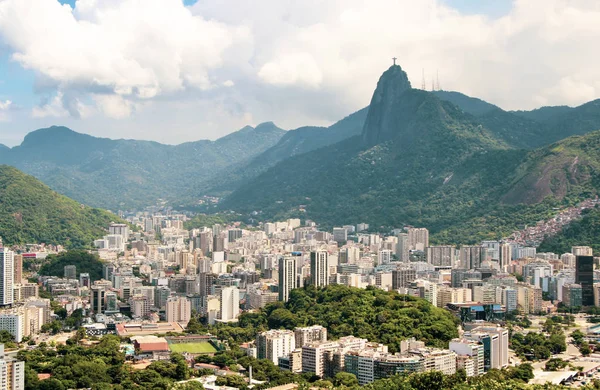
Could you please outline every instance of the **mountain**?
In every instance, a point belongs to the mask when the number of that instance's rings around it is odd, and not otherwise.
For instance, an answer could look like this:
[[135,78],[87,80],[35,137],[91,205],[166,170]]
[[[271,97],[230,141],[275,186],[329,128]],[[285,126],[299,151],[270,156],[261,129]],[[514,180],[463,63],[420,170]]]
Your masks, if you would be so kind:
[[[558,140],[555,136],[549,134],[547,125],[503,110],[499,108],[494,108],[476,117],[480,123],[491,131],[498,137],[513,147],[523,149],[531,149],[552,143]],[[573,134],[568,131],[565,137]],[[590,128],[589,131],[596,129]]]
[[550,107],[544,107],[530,111],[506,111],[494,105],[477,98],[470,97],[458,92],[442,91],[431,92],[441,99],[451,102],[467,113],[474,115],[481,124],[512,147],[526,149],[532,149],[553,143],[573,135],[581,135],[600,129],[600,100],[595,100],[577,107],[560,106]]
[[497,106],[477,98],[468,96],[459,92],[449,91],[431,91],[434,95],[441,99],[449,102],[455,105],[465,112],[473,115],[482,126],[488,129],[497,137],[501,139],[509,145],[515,148],[530,149],[548,144],[557,140],[554,137],[550,138],[544,133],[548,125],[537,120],[535,115],[528,116],[529,111],[521,111],[523,115],[513,112],[506,111]]
[[0,164],[0,234],[5,244],[15,244],[36,243],[59,244],[69,247],[89,247],[94,239],[102,237],[106,232],[111,221],[120,221],[118,217],[106,211],[88,207],[55,192],[35,178],[25,174],[13,167]]
[[529,111],[520,110],[511,112],[515,114],[525,118],[540,122],[544,122],[546,123],[550,122],[555,118],[568,113],[574,110],[574,108],[567,106],[547,106]]
[[[486,166],[509,150],[508,146],[474,120],[473,116],[464,112],[451,103],[439,99],[431,93],[410,88],[406,75],[399,66],[393,66],[380,78],[372,100],[362,134],[330,146],[285,160],[235,192],[223,202],[222,207],[245,212],[260,211],[265,218],[287,215],[303,215],[328,225],[361,221],[370,222],[375,226],[385,224],[391,226],[411,222],[412,216],[423,215],[423,201],[437,189],[445,188],[454,175],[467,175],[470,164],[476,160]],[[504,169],[492,171],[500,176]]]
[[237,164],[226,169],[205,182],[192,193],[196,195],[202,194],[219,195],[228,194],[245,183],[255,178],[269,168],[290,157],[302,154],[334,144],[348,138],[361,134],[368,108],[364,108],[348,116],[328,127],[315,127],[307,126],[287,131],[281,138],[278,143],[257,156],[244,163]]
[[[392,67],[382,74],[374,93],[362,134],[318,150],[284,160],[234,192],[222,202],[221,208],[254,214],[264,219],[298,216],[315,220],[327,226],[365,222],[375,227],[396,227],[408,224],[428,227],[440,242],[472,242],[488,238],[499,238],[510,233],[514,228],[552,216],[553,208],[595,195],[600,185],[600,131],[581,137],[575,137],[531,151],[524,151],[511,144],[508,130],[503,134],[484,125],[480,119],[432,93],[411,88],[403,71],[398,67]],[[483,116],[496,115],[499,109],[492,107]],[[507,113],[513,118],[530,121],[512,113]]]
[[86,204],[115,210],[121,208],[142,207],[154,204],[159,199],[172,199],[186,193],[191,185],[200,183],[226,167],[248,160],[276,144],[285,132],[271,123],[264,123],[254,128],[249,126],[215,141],[204,140],[176,145],[165,145],[156,142],[99,138],[75,132],[65,127],[55,126],[30,132],[21,144],[9,150],[0,150],[0,162],[14,166],[42,180],[55,190]]
[[329,127],[303,127],[293,130],[288,131],[280,140],[277,144],[260,155],[257,159],[267,161],[271,164],[281,161],[291,156],[306,153],[338,142],[356,135],[361,134],[362,130],[368,110],[368,108],[364,108],[339,121]]
[[479,98],[471,97],[459,92],[439,90],[431,92],[439,98],[452,103],[461,108],[462,110],[475,116],[481,116],[493,110],[499,109],[500,108]]

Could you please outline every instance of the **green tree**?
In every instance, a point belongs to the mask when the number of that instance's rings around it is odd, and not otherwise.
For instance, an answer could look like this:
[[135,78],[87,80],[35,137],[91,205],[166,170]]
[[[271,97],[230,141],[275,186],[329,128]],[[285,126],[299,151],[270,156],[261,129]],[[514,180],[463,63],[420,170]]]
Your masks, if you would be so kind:
[[62,276],[64,273],[64,267],[68,265],[75,265],[78,273],[89,273],[92,280],[98,280],[102,278],[102,271],[103,263],[97,255],[84,250],[70,250],[56,255],[50,255],[46,258],[46,262],[40,269],[39,274],[45,276]]
[[226,386],[235,387],[241,390],[247,390],[248,387],[243,377],[239,375],[224,375],[226,376],[221,376],[217,378],[216,384],[219,386]]
[[583,332],[582,332],[578,329],[577,329],[571,333],[571,337],[573,341],[574,344],[578,346],[583,342],[585,336]]
[[351,388],[357,386],[358,386],[358,380],[355,375],[350,373],[344,372],[339,372],[334,376],[333,380],[333,384],[337,387],[344,387]]
[[9,331],[5,330],[0,330],[0,343],[6,344],[4,343],[14,342],[14,337]]
[[175,385],[174,389],[177,390],[204,390],[203,386],[200,382],[192,380],[184,383],[180,383]]
[[171,363],[175,364],[175,375],[174,379],[179,381],[183,380],[188,379],[190,375],[188,363],[182,355],[178,353],[171,353]]
[[580,353],[584,356],[588,356],[590,355],[592,351],[590,347],[589,343],[588,343],[584,341],[580,344],[579,349]]
[[50,378],[39,382],[38,390],[62,390],[66,389],[62,382],[54,378]]
[[545,370],[548,371],[556,371],[560,370],[564,368],[568,365],[568,362],[564,361],[563,359],[557,358],[551,358],[546,362],[545,366]]

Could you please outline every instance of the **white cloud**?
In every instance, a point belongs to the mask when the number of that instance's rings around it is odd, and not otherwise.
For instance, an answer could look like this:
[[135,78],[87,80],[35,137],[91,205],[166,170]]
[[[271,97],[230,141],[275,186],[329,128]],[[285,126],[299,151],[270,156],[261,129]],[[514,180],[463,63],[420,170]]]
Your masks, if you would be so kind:
[[209,70],[221,66],[223,51],[237,41],[247,39],[249,32],[243,28],[230,27],[192,15],[180,0],[78,0],[74,10],[53,0],[2,0],[0,4],[0,36],[13,51],[12,58],[25,68],[32,69],[53,82],[60,91],[74,90],[94,93],[99,91],[130,100],[142,100],[175,93],[189,88],[203,90],[213,87],[213,83],[208,74]]
[[288,54],[281,54],[276,60],[268,62],[262,66],[258,74],[259,77],[268,83],[281,86],[294,85],[311,87],[312,88],[318,88],[322,81],[323,76],[317,63],[313,57],[307,53],[292,53]]
[[[94,129],[100,136],[121,121],[121,131],[145,138],[177,142],[209,137],[214,138],[243,125],[249,117],[255,123],[271,120],[286,128],[331,122],[367,105],[379,77],[395,55],[416,88],[421,85],[421,72],[424,67],[429,88],[437,70],[443,89],[456,90],[487,100],[507,109],[529,109],[540,105],[581,104],[600,95],[600,55],[593,50],[600,38],[600,3],[586,0],[515,0],[510,13],[494,20],[483,15],[465,15],[447,6],[450,2],[439,0],[386,0],[365,2],[361,0],[262,0],[258,3],[239,0],[202,1],[185,8],[180,0],[78,0],[74,9],[59,4],[56,0],[0,0],[0,39],[12,52],[12,59],[38,75],[41,92],[55,97],[32,111],[37,118],[90,118],[77,127]],[[173,133],[171,123],[179,130]]]
[[50,116],[55,117],[64,117],[68,115],[68,111],[63,107],[62,98],[62,93],[60,92],[51,99],[37,106],[32,109],[32,116],[38,118],[42,118]]
[[[600,69],[596,65],[600,56],[590,50],[600,38],[600,3],[581,0],[515,0],[510,14],[493,20],[483,15],[464,15],[438,0],[408,1],[390,1],[332,0],[325,2],[310,0],[299,2],[276,0],[263,0],[260,7],[236,0],[225,0],[218,2],[199,2],[192,8],[196,13],[235,25],[248,25],[256,41],[254,56],[258,76],[262,81],[285,89],[289,95],[302,95],[304,87],[320,88],[322,99],[306,101],[307,105],[326,105],[339,117],[340,111],[336,104],[346,107],[346,113],[367,104],[380,73],[390,64],[392,56],[397,56],[399,64],[407,71],[415,88],[421,85],[421,72],[424,67],[428,86],[438,70],[443,88],[458,90],[488,99],[508,109],[536,107],[541,100],[551,104],[581,104],[591,97],[600,95]],[[576,72],[577,80],[586,86],[562,96],[555,93],[552,87]]]
[[63,118],[69,116],[76,118],[87,118],[94,112],[93,108],[81,102],[79,98],[70,94],[66,94],[61,91],[58,91],[55,96],[43,100],[42,103],[32,109],[32,116],[36,118],[44,118],[48,117],[59,118]]
[[8,100],[4,101],[0,100],[0,121],[8,121],[9,119],[8,113],[10,109],[11,109],[13,105],[12,101]]
[[117,95],[94,95],[93,99],[94,99],[101,112],[105,114],[107,117],[117,119],[125,118],[131,115],[135,108],[135,104],[125,99],[121,96]]

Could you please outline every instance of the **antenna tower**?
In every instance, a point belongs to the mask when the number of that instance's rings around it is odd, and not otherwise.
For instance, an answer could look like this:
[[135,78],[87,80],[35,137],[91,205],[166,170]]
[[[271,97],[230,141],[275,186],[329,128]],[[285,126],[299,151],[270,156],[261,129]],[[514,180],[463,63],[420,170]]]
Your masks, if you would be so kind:
[[421,88],[422,90],[426,90],[426,85],[424,71],[424,67],[422,70],[422,79]]
[[436,88],[438,91],[442,89],[440,89],[439,76],[439,70],[437,70],[436,73],[436,77],[437,83]]

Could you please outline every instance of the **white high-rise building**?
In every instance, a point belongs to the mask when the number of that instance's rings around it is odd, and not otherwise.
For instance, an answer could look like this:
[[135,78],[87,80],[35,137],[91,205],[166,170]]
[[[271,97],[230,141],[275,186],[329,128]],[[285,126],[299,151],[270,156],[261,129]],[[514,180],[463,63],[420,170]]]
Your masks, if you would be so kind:
[[456,254],[455,256],[456,249],[452,246],[431,246],[426,248],[426,254],[427,262],[437,267],[453,267],[455,262]]
[[469,332],[465,334],[465,338],[477,341],[483,343],[484,351],[484,366],[486,370],[493,369],[500,369],[507,366],[509,362],[508,355],[508,330],[501,327],[490,327],[482,326],[473,329]]
[[424,251],[429,245],[429,233],[428,229],[424,228],[409,228],[408,231],[408,237],[409,249],[413,250],[417,250]]
[[309,343],[318,342],[322,342],[327,341],[327,328],[319,325],[312,325],[314,326],[307,327],[295,328],[294,330],[296,347],[300,348],[305,345]]
[[392,251],[387,249],[384,249],[379,251],[378,256],[378,265],[387,264],[389,264],[392,260]]
[[320,251],[311,252],[311,265],[310,269],[311,273],[311,284],[317,287],[326,287],[329,283],[329,273],[328,256],[328,252],[323,250],[318,250]]
[[257,356],[260,359],[266,359],[271,360],[274,364],[278,364],[278,358],[288,356],[295,348],[295,337],[294,332],[287,330],[268,330],[270,331],[263,332],[258,335],[256,340]]
[[9,332],[14,338],[17,343],[20,343],[22,340],[24,332],[24,315],[21,313],[2,313],[0,316],[0,330],[5,330]]
[[4,345],[0,343],[0,390],[23,390],[25,387],[25,363],[14,358],[5,355],[4,350]]
[[449,349],[454,352],[458,355],[466,356],[470,356],[474,361],[473,374],[475,376],[484,374],[484,346],[476,341],[472,340],[462,339],[452,339],[449,345]]
[[561,260],[563,263],[565,268],[575,268],[576,262],[576,256],[571,253],[565,253],[561,255]]
[[573,246],[572,249],[572,254],[576,256],[593,256],[593,251],[591,247],[587,246]]
[[314,342],[302,346],[302,373],[311,372],[321,377],[323,377],[325,373],[326,355],[327,352],[336,350],[340,344],[336,341],[325,341],[323,342]]
[[173,298],[169,298],[166,303],[166,317],[168,322],[177,322],[186,323],[190,321],[191,315],[191,301],[184,297],[175,297]]
[[292,256],[286,256],[279,259],[279,300],[286,302],[288,301],[290,292],[297,286],[297,268],[296,257]]
[[357,246],[349,246],[346,248],[347,256],[347,263],[352,264],[356,264],[360,259],[360,248]]
[[221,289],[220,300],[220,320],[224,322],[236,321],[240,311],[239,304],[239,289],[234,286],[229,287],[225,287]]
[[0,306],[12,305],[14,301],[14,262],[14,253],[6,248],[0,247]]
[[104,238],[100,240],[94,240],[94,246],[99,249],[104,249],[112,251],[116,251],[121,252],[125,250],[125,243],[126,243],[121,235],[113,234],[115,235],[110,235],[104,236]]
[[519,247],[517,250],[517,258],[520,259],[527,258],[532,257],[530,258],[535,258],[536,254],[536,248],[534,247]]
[[124,242],[127,242],[129,238],[129,228],[127,224],[122,224],[114,223],[109,225],[109,234],[112,235],[120,235],[123,239]]
[[507,266],[511,263],[512,259],[512,252],[511,245],[507,243],[501,243],[499,249],[499,265],[501,270],[505,270]]

